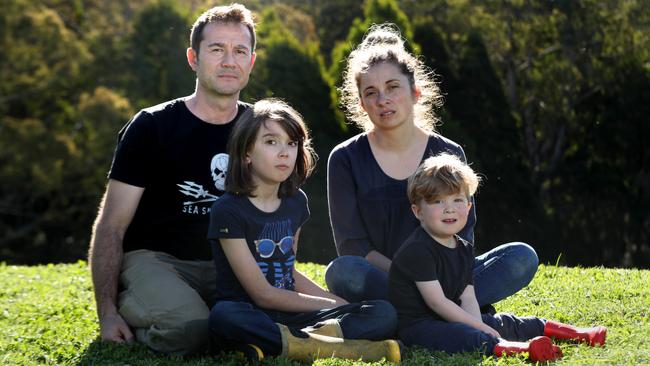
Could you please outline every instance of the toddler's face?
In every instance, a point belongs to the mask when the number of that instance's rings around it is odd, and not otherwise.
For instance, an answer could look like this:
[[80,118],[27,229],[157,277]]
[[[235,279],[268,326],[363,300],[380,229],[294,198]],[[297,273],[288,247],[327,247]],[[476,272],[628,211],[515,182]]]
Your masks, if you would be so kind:
[[466,224],[471,204],[465,194],[460,193],[443,195],[430,202],[422,200],[416,205],[412,205],[413,212],[420,221],[425,230],[442,244],[452,239],[454,235],[461,231]]

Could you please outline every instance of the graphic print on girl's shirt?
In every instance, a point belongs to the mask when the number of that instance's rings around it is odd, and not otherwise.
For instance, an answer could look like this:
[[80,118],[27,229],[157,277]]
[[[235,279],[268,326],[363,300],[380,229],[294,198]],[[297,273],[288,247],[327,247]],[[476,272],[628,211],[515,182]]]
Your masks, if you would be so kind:
[[254,255],[257,261],[258,266],[270,284],[277,288],[292,290],[294,289],[294,281],[292,275],[292,271],[295,260],[295,254],[293,250],[294,238],[294,234],[292,231],[292,223],[290,219],[272,222],[265,224],[257,240],[255,240],[255,247],[256,251]]

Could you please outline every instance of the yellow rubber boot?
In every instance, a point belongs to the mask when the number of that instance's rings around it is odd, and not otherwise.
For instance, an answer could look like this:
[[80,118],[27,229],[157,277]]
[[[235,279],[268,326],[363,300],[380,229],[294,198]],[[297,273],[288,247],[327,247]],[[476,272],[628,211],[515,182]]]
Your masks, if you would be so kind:
[[283,354],[290,358],[303,362],[310,362],[316,359],[333,357],[353,360],[374,361],[378,361],[382,359],[397,363],[401,360],[400,348],[398,343],[394,340],[371,341],[367,340],[354,340],[324,336],[317,334],[309,333],[307,338],[294,337],[285,325],[278,324],[282,337]]
[[340,338],[344,338],[343,333],[338,320],[336,319],[328,319],[311,326],[303,328],[302,331],[310,334],[314,334],[331,337]]
[[259,365],[262,360],[264,359],[264,355],[262,350],[258,347],[252,344],[243,344],[233,349],[233,350],[237,357],[244,361],[248,364],[253,365]]

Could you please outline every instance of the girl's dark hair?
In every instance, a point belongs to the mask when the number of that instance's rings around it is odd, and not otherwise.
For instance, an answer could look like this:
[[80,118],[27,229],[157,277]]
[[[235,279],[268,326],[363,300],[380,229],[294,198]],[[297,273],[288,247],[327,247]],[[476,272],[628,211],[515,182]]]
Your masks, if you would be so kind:
[[225,190],[230,193],[238,195],[254,196],[253,191],[257,188],[253,183],[250,166],[246,161],[246,156],[253,149],[256,138],[261,126],[269,121],[276,121],[289,136],[293,140],[298,141],[298,153],[294,169],[288,179],[280,184],[278,195],[281,198],[294,195],[313,170],[317,157],[311,146],[311,142],[308,131],[300,114],[285,102],[274,98],[266,98],[255,103],[253,107],[245,111],[236,123],[230,136],[228,146],[229,160],[225,183]]

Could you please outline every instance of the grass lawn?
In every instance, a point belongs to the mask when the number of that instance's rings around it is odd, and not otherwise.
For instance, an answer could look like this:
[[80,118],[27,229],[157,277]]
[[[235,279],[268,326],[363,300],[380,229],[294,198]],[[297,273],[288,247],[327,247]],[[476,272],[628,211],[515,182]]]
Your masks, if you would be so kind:
[[[139,345],[118,345],[102,343],[98,339],[98,328],[89,272],[84,262],[75,264],[36,266],[8,266],[0,263],[0,365],[71,364],[90,365],[237,365],[241,361],[230,355],[183,358],[156,354]],[[599,324],[608,326],[608,338],[606,348],[594,348],[560,341],[565,358],[555,363],[559,365],[650,365],[650,271],[640,270],[540,266],[538,273],[530,286],[511,298],[496,304],[497,310],[522,315],[534,315],[585,326]],[[402,365],[523,365],[529,363],[522,358],[495,359],[474,353],[450,356],[442,353],[429,353],[422,350],[409,350],[403,360]],[[299,268],[313,278],[322,283],[324,266],[312,264],[298,264]],[[365,364],[357,362],[328,359],[315,361],[317,365],[343,366]],[[265,365],[296,365],[284,357],[269,358],[264,361]]]

